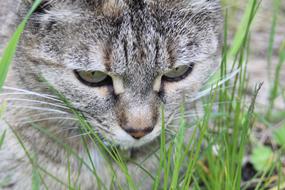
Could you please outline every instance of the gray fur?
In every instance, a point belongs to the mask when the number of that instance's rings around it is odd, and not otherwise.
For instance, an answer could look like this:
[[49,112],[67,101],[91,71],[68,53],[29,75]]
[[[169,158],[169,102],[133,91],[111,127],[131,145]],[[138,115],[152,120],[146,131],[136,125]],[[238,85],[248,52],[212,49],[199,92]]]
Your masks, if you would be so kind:
[[[143,155],[155,147],[156,140],[160,133],[161,116],[159,112],[160,106],[164,103],[166,122],[175,114],[184,96],[195,97],[202,85],[218,65],[218,59],[222,25],[222,18],[219,0],[146,0],[142,1],[128,0],[110,0],[106,1],[94,0],[51,0],[44,2],[43,9],[33,14],[22,36],[6,85],[15,87],[43,94],[51,94],[46,85],[38,80],[38,76],[43,76],[46,80],[71,101],[74,106],[88,117],[95,130],[105,137],[109,141],[128,151],[136,148],[137,160],[143,160]],[[72,116],[67,108],[50,106],[50,104],[60,104],[54,100],[30,95],[29,99],[48,102],[48,104],[36,106],[46,109],[54,109],[58,110],[57,114],[51,111],[41,115],[44,111],[28,109],[27,106],[31,106],[31,102],[15,102],[11,105],[23,107],[9,108],[5,118],[11,126],[23,139],[29,149],[38,154],[40,164],[50,169],[54,175],[59,177],[66,182],[66,152],[52,140],[31,127],[29,123],[23,123],[22,118],[28,117],[35,121],[55,116],[60,117]],[[0,179],[13,173],[10,189],[30,189],[31,165],[9,129],[9,134],[4,150],[0,150]],[[75,121],[57,119],[41,121],[40,125],[77,150],[80,156],[87,157],[81,144],[79,138],[69,138],[80,134],[74,128],[79,127]],[[122,85],[123,91],[119,91],[105,87],[91,88],[79,82],[74,75],[73,69],[89,71],[98,70],[108,73]],[[158,117],[155,121],[155,129],[149,134],[139,140],[135,140],[122,129],[120,117],[122,111],[127,117],[143,117],[147,120],[151,120],[151,113],[155,112]],[[172,83],[162,82],[160,92],[154,91],[153,87],[156,80],[166,72],[178,66],[189,65],[195,63],[193,72],[184,80]],[[99,154],[97,149],[93,147],[94,160],[102,178],[106,183],[110,182],[110,174],[106,168],[106,164]],[[79,180],[82,189],[96,189],[96,181],[83,166]],[[20,2],[14,24],[18,24],[30,7],[29,1]],[[130,173],[137,182],[146,177],[145,173],[130,164]],[[50,189],[66,189],[45,175],[44,178]],[[154,170],[158,164],[152,158],[144,164],[147,169]],[[73,178],[77,175],[78,164],[77,160],[71,160]],[[187,108],[194,111],[195,103],[188,102]],[[1,0],[1,4],[10,5],[8,0]],[[169,130],[177,131],[176,127]],[[28,98],[24,95],[20,98]]]

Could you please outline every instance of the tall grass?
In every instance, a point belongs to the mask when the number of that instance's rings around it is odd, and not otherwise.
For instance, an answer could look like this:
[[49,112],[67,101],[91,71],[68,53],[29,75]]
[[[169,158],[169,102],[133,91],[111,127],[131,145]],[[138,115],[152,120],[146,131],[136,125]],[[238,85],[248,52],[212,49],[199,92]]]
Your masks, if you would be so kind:
[[[146,170],[137,162],[138,168],[144,171],[152,180],[152,189],[175,190],[179,189],[210,190],[235,190],[246,189],[247,184],[242,184],[242,165],[246,152],[255,118],[255,107],[257,95],[263,84],[257,84],[249,101],[245,92],[248,86],[247,71],[248,57],[250,53],[250,43],[251,27],[260,4],[259,0],[249,0],[241,21],[232,43],[228,42],[228,34],[229,12],[225,10],[224,45],[220,70],[217,75],[220,80],[211,83],[208,96],[202,99],[204,106],[204,116],[198,119],[195,126],[188,124],[184,116],[185,109],[182,101],[180,110],[181,114],[179,129],[176,135],[170,139],[166,134],[166,125],[164,119],[164,107],[161,108],[162,120],[162,129],[160,139],[160,148],[152,154],[157,156],[159,165],[156,174]],[[139,186],[133,179],[126,162],[117,148],[113,146],[106,146],[82,114],[72,107],[68,100],[51,86],[47,84],[52,92],[67,106],[79,121],[81,133],[86,135],[81,137],[81,141],[88,156],[87,160],[83,159],[73,148],[54,136],[46,129],[37,124],[31,124],[33,128],[44,134],[68,153],[66,162],[68,170],[65,180],[59,179],[40,165],[37,161],[37,155],[30,151],[16,131],[12,129],[25,153],[33,167],[32,185],[34,190],[42,188],[49,189],[49,185],[45,183],[43,176],[48,176],[63,185],[63,189],[81,189],[79,184],[71,178],[72,169],[70,165],[70,159],[77,159],[80,164],[87,168],[97,182],[98,189],[144,189],[143,185]],[[35,2],[31,10],[10,40],[0,62],[0,87],[2,87],[19,39],[29,17],[40,2],[40,0]],[[108,187],[100,177],[90,154],[90,140],[92,145],[100,150],[100,154],[107,160],[108,165],[106,169],[113,173],[112,182]],[[279,87],[281,69],[285,60],[285,47],[280,48],[279,63],[276,68],[267,117],[271,117],[275,101],[280,92]],[[277,15],[273,15],[268,54],[271,63],[272,51]],[[119,180],[114,165],[116,165],[125,176],[127,186],[123,186]],[[238,70],[231,81],[220,82],[228,76],[228,74]],[[185,136],[185,131],[190,128],[194,130],[190,138]],[[0,137],[0,149],[5,139],[5,131]],[[264,189],[261,179],[255,189]],[[280,4],[280,0],[274,0],[276,9]],[[281,182],[276,189],[281,189]],[[265,173],[261,176],[265,179]],[[283,175],[280,170],[279,175]]]

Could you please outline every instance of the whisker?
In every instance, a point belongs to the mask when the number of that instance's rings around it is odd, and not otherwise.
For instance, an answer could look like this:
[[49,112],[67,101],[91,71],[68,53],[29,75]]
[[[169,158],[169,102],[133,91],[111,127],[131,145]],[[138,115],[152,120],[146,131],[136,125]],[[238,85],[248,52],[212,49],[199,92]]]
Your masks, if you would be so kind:
[[24,89],[17,88],[13,87],[3,86],[3,89],[7,90],[11,90],[20,92],[24,92],[27,93],[40,95],[50,97],[57,98],[57,96],[54,96],[49,94],[45,94],[39,93]]
[[[193,110],[188,111],[184,112],[184,115],[178,113],[178,115],[177,113],[178,117],[189,117],[196,116],[194,115],[200,116],[204,114],[204,112],[194,112],[193,114]],[[233,102],[238,102],[236,101],[225,101],[225,102],[209,103],[202,104],[203,107],[205,107],[209,105],[210,105],[214,106],[212,107],[214,111],[217,108],[219,107],[217,106],[229,104]],[[178,119],[176,116],[174,119]]]
[[24,121],[20,124],[27,124],[39,122],[53,120],[68,120],[79,121],[77,119],[66,117],[49,117],[51,118],[46,118],[34,120],[28,121]]
[[60,134],[58,133],[64,132],[70,130],[79,129],[79,127],[77,126],[75,127],[65,127],[61,128],[54,133],[56,134]]
[[239,70],[238,68],[230,72],[225,76],[223,77],[225,78],[221,78],[214,80],[213,80],[209,83],[206,85],[210,87],[213,85],[217,84],[217,82],[221,82],[219,83],[223,84],[234,77],[235,76],[240,72],[240,68]]
[[[196,100],[192,101],[192,99],[202,94],[199,94],[204,92],[202,91],[201,91],[199,92],[194,96],[192,96],[185,94],[185,97],[190,98],[189,100],[185,99],[185,102],[183,102],[183,103],[187,103],[190,103],[196,101]],[[182,103],[182,102],[179,103],[177,102],[173,102],[175,103],[168,103],[165,105],[170,106],[181,106],[182,104]],[[222,88],[224,89],[228,89],[233,88],[233,86],[229,86],[229,87]],[[209,93],[207,94],[203,94],[204,96],[202,97],[209,95]],[[199,99],[201,98],[196,99],[198,100]]]
[[66,112],[54,109],[46,108],[39,107],[29,106],[19,106],[9,105],[9,107],[16,108],[24,108],[33,110],[44,111],[59,113],[67,114],[69,112]]
[[202,104],[202,106],[205,106],[203,107],[210,105],[216,106],[220,105],[224,105],[233,103],[237,103],[239,101],[233,100],[235,101],[225,101],[221,102],[209,103]]
[[240,69],[237,69],[233,71],[228,74],[223,78],[221,78],[217,80],[213,81],[209,84],[208,84],[210,88],[214,85],[217,87],[218,87],[220,86],[234,77],[239,73],[240,73]]
[[93,130],[96,130],[95,126],[96,127],[101,130],[107,133],[114,135],[114,133],[112,133],[102,125],[98,123],[99,122],[94,123],[94,118],[93,118],[90,116],[86,114],[84,115],[87,122],[89,124],[93,127]]
[[[187,97],[191,99],[187,100],[187,102],[193,102],[200,99],[201,98],[206,96],[210,94],[212,90],[216,89],[221,86],[226,82],[233,78],[235,76],[240,72],[240,69],[236,69],[236,70],[227,75],[226,77],[221,80],[217,83],[218,82],[212,83],[211,82],[211,87],[210,87],[206,89],[201,91],[194,96],[190,96],[186,94],[186,98]],[[224,88],[225,89],[232,88],[232,86]]]
[[84,133],[72,136],[68,137],[68,139],[71,139],[85,136],[91,134],[91,132],[86,132],[88,133]]
[[169,128],[166,128],[165,130],[166,134],[168,134],[172,135],[172,136],[176,134],[177,132]]
[[63,105],[60,105],[47,102],[35,100],[26,99],[16,98],[7,98],[3,100],[6,101],[18,101],[29,102],[42,104],[47,105],[53,106],[65,109],[70,109],[70,108]]
[[[50,95],[48,94],[43,94],[27,90],[23,89],[16,88],[14,87],[3,86],[4,91],[5,90],[9,90],[18,92],[20,93],[6,93],[6,95],[33,95],[44,98],[49,99],[56,101],[62,102],[63,101],[59,100],[57,96]],[[5,94],[4,92],[3,94]]]
[[194,115],[195,116],[196,115],[200,115],[205,113],[201,111],[199,112],[195,112],[191,111],[193,112],[190,111],[189,112],[181,113],[180,113],[176,115],[183,116],[190,116]]
[[61,102],[62,104],[62,101],[58,99],[44,96],[43,95],[39,95],[30,93],[2,93],[1,92],[0,97],[3,96],[7,96],[14,95],[12,96],[17,95],[32,95],[43,98],[51,100],[58,102]]
[[[97,127],[101,130],[107,133],[109,133],[113,135],[114,135],[114,134],[110,132],[110,131],[105,128],[103,128],[105,127],[99,124],[97,122],[95,126],[94,124],[94,127]],[[91,123],[90,126],[92,123],[92,120],[88,119],[87,119],[88,123]]]
[[176,114],[174,110],[173,114],[172,112],[169,117],[167,123],[166,121],[166,126],[167,126],[172,122],[174,117],[175,117]]
[[[189,102],[194,102],[202,98],[203,97],[207,96],[208,95],[215,89],[219,87],[217,84],[216,86],[215,86],[211,88],[209,88],[200,92],[195,96],[190,96],[186,95],[187,98],[191,98],[190,99],[186,101]],[[232,86],[228,87],[223,89],[228,89],[234,87]]]
[[[223,102],[206,103],[200,105],[204,107],[205,107],[209,105],[212,105],[214,109],[215,108],[218,107],[220,105],[224,105],[233,103],[237,103],[239,101],[225,101]],[[189,110],[191,111],[187,111],[183,112],[185,113],[189,112],[187,113],[192,112],[193,112],[193,110]],[[178,102],[177,105],[179,105]]]
[[[57,114],[56,117],[57,115],[58,117],[58,113],[39,113],[35,114],[32,114],[27,117],[24,117],[20,118],[20,122],[22,120],[27,120],[34,117],[38,117],[50,115],[52,116],[52,114]],[[71,115],[73,114],[67,113],[61,113],[61,115]]]
[[199,117],[203,116],[204,113],[196,113],[194,114],[195,113],[191,114],[179,115],[176,117],[174,117],[172,121],[177,121],[175,120],[181,119],[181,117],[185,119],[188,118],[189,119],[190,118]]

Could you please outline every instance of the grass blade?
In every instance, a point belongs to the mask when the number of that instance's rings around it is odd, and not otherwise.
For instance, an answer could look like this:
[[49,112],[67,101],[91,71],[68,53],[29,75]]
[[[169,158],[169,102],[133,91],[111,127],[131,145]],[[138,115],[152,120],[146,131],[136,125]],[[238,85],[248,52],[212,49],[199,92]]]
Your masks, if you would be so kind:
[[4,144],[4,140],[6,135],[6,131],[5,129],[0,138],[0,150],[3,144]]

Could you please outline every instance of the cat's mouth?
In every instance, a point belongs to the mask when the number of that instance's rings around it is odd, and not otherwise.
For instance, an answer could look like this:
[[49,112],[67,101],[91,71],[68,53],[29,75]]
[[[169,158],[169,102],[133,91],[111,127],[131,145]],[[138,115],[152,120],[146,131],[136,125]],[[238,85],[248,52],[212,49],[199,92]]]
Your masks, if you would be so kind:
[[127,129],[117,124],[118,125],[108,126],[103,126],[97,119],[92,117],[92,116],[85,112],[83,113],[81,112],[84,116],[85,117],[89,118],[88,123],[92,128],[96,134],[96,137],[92,137],[92,138],[96,138],[100,140],[102,144],[108,147],[117,147],[121,149],[122,150],[128,150],[137,149],[148,145],[154,141],[160,136],[161,130],[161,122],[157,122],[155,126],[151,128],[152,129],[146,128],[141,130],[131,129]]
[[115,140],[110,137],[108,137],[97,131],[96,134],[89,136],[94,139],[91,141],[95,140],[102,149],[101,150],[106,153],[105,154],[110,156],[110,158],[118,158],[118,156],[125,161],[128,161],[136,159],[140,159],[151,156],[153,154],[159,150],[160,140],[160,135],[156,135],[148,134],[152,136],[151,137],[145,136],[144,138],[138,139],[119,139]]
[[135,138],[127,132],[120,127],[119,126],[115,126],[111,127],[108,131],[102,128],[102,127],[98,128],[96,124],[91,121],[90,120],[90,125],[93,129],[97,129],[96,130],[92,131],[89,136],[90,137],[97,142],[100,141],[99,143],[104,146],[108,148],[112,148],[114,147],[124,151],[135,150],[140,149],[145,146],[149,146],[152,143],[157,140],[160,135],[161,129],[161,125],[157,124],[151,132],[140,138]]
[[103,134],[99,135],[106,146],[113,147],[117,147],[121,149],[122,150],[128,150],[139,149],[145,146],[149,146],[152,143],[157,140],[160,135],[161,129],[160,131],[160,126],[158,123],[151,132],[144,136],[140,138],[135,138],[124,130],[123,130],[119,127],[114,127],[112,135],[107,134]]

